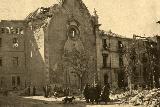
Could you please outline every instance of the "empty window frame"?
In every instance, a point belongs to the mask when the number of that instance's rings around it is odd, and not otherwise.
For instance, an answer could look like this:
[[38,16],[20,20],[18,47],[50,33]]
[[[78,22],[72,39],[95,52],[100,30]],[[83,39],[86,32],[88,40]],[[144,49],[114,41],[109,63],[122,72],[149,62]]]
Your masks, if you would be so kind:
[[123,46],[122,41],[118,41],[118,47],[119,49],[123,48]]
[[5,33],[5,28],[3,27],[2,26],[1,31],[2,34]]
[[102,54],[103,58],[103,68],[106,68],[107,66],[107,59],[108,55],[106,54]]
[[12,86],[15,86],[16,84],[16,77],[14,76],[12,76]]
[[15,28],[11,27],[10,30],[11,34],[15,34]]
[[18,66],[19,65],[18,58],[19,57],[13,57],[13,64],[14,66]]
[[17,38],[13,38],[13,44],[14,44],[18,43],[18,39]]
[[20,76],[17,76],[17,84],[19,87],[21,82],[20,81]]
[[107,43],[106,39],[102,39],[103,48],[106,49],[107,49]]
[[10,28],[8,27],[5,28],[7,34],[10,34]]
[[119,56],[119,66],[122,67],[123,67],[124,63],[123,60],[123,56]]
[[20,28],[19,31],[20,34],[24,34],[24,32],[23,28]]
[[20,28],[16,28],[15,30],[16,34],[20,34]]

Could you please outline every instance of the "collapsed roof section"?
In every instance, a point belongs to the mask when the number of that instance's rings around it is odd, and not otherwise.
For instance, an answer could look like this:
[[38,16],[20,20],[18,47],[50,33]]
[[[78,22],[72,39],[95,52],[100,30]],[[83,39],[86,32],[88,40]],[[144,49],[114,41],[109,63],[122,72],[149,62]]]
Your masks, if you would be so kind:
[[157,38],[159,38],[160,36],[158,35],[148,36],[148,37],[145,35],[141,36],[133,34],[133,38],[129,38],[118,34],[112,32],[111,30],[107,31],[101,30],[100,32],[100,36],[103,37],[112,37],[124,39],[128,39],[132,40],[135,36],[137,40],[146,40],[152,42],[157,42]]
[[59,11],[60,7],[60,5],[56,4],[54,5],[46,8],[44,7],[38,8],[38,9],[28,15],[25,20],[28,22],[29,26],[32,26],[32,30],[45,26],[48,24],[48,20],[51,19],[54,14],[55,13]]
[[[46,25],[51,18],[54,17],[55,13],[57,13],[61,11],[65,4],[67,0],[60,0],[62,1],[58,4],[54,4],[53,6],[47,7],[42,7],[37,9],[33,12],[28,15],[25,19],[29,24],[30,27],[31,25],[33,29],[36,29]],[[89,12],[89,11],[86,6],[82,1],[83,0],[77,0],[77,1],[80,5],[80,11],[85,11],[87,14],[88,15],[91,17],[93,17]]]
[[122,38],[126,39],[130,39],[132,38],[128,38],[124,36],[114,33],[110,30],[108,31],[101,30],[100,33],[101,38],[102,37],[105,36],[110,37],[121,38],[124,39]]

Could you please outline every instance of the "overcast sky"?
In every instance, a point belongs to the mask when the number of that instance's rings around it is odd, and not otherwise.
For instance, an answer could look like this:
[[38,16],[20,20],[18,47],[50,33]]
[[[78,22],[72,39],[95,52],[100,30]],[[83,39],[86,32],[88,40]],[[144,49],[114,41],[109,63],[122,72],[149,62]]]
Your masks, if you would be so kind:
[[[95,7],[98,12],[99,16],[99,20],[102,25],[101,28],[102,29],[107,31],[111,29],[113,32],[124,36],[131,37],[133,33],[134,34],[142,35],[146,34],[146,36],[150,36],[154,34],[159,34],[160,36],[160,24],[156,24],[156,21],[160,20],[160,0],[83,0],[86,5],[88,8],[91,14],[92,14]],[[55,3],[59,0],[0,0],[0,19],[6,20],[17,19],[23,19],[31,12],[37,8],[43,6],[50,6]]]

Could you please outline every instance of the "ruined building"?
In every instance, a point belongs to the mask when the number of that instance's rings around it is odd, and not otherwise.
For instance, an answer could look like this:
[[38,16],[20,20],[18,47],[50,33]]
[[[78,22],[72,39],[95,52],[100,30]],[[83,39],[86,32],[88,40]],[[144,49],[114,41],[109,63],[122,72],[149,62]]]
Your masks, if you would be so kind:
[[[129,71],[128,66],[130,62],[130,51],[132,47],[133,39],[123,37],[112,32],[104,32],[99,30],[98,16],[95,10],[93,15],[91,15],[82,0],[62,0],[59,4],[55,4],[49,7],[45,8],[43,7],[39,8],[28,15],[25,20],[21,20],[1,21],[0,26],[0,87],[9,88],[24,88],[30,85],[38,87],[40,90],[45,85],[52,84],[64,87],[72,87],[72,89],[81,89],[87,83],[91,84],[99,82],[103,85],[108,82],[109,82],[112,88],[115,89],[127,86],[128,82],[126,72]],[[137,84],[144,83],[145,78],[141,78],[141,75],[135,74],[139,77]],[[159,47],[160,42],[157,42],[156,46]],[[135,70],[139,73],[141,67],[139,67],[139,70]],[[153,77],[158,81],[159,77]],[[137,49],[141,47],[135,47]],[[142,50],[144,49],[142,46]],[[156,49],[160,50],[159,48]]]
[[1,21],[0,24],[0,29],[1,27],[0,34],[0,87],[10,88],[15,87],[19,88],[21,87],[25,87],[26,78],[27,68],[26,49],[27,44],[25,40],[27,35],[26,36],[26,32],[25,21],[21,20],[16,20],[11,21]]
[[127,83],[126,79],[125,70],[124,66],[128,65],[128,52],[125,52],[126,49],[127,51],[130,47],[130,43],[132,42],[132,39],[124,37],[120,35],[114,33],[110,31],[106,32],[102,31],[97,39],[98,43],[97,44],[97,70],[99,77],[100,82],[101,80],[101,84],[110,83],[110,84],[113,89],[122,88],[123,86],[127,86],[128,83]]
[[[83,85],[87,83],[93,83],[96,72],[96,37],[99,31],[98,18],[95,12],[95,16],[92,16],[85,5],[81,0],[64,0],[59,4],[55,4],[47,8],[42,7],[29,14],[24,21],[2,21],[0,27],[1,25],[1,33],[0,35],[1,39],[0,64],[1,62],[0,72],[4,75],[0,75],[1,79],[1,86],[4,84],[7,88],[15,86],[15,87],[20,86],[24,87],[27,85],[35,85],[40,88],[43,86],[51,83],[68,87],[82,88]],[[74,61],[73,55],[78,55],[80,60]],[[13,27],[14,33],[8,33],[8,27],[11,31]],[[25,30],[23,34],[19,33],[21,30]],[[87,63],[83,64],[84,58]],[[73,60],[75,64],[71,64]]]
[[103,85],[105,82],[109,82],[113,90],[114,89],[128,87],[129,84],[131,84],[132,88],[138,89],[136,88],[140,87],[144,88],[149,87],[147,88],[159,87],[160,77],[159,67],[160,65],[159,61],[160,59],[158,54],[159,52],[159,36],[149,37],[135,35],[134,34],[132,39],[130,38],[123,37],[110,31],[106,32],[102,31],[97,39],[98,40],[97,44],[98,48],[97,53],[97,72],[99,76],[99,79]]
[[133,64],[132,69],[133,73],[133,78],[132,80],[135,85],[143,87],[148,87],[152,88],[154,87],[158,88],[159,86],[159,82],[160,74],[159,70],[160,70],[159,66],[160,66],[159,60],[160,60],[158,53],[159,53],[159,36],[149,37],[140,36],[134,35],[133,37],[132,48],[131,48],[133,53],[136,53],[131,56],[133,56],[132,60]]

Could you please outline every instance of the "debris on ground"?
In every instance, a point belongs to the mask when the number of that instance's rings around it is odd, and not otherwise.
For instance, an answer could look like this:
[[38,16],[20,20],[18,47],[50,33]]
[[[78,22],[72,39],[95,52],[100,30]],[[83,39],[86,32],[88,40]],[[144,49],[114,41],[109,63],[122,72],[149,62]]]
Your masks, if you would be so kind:
[[131,92],[133,93],[131,95],[130,92],[127,92],[120,94],[115,95],[115,100],[117,100],[121,103],[127,103],[131,104],[135,106],[140,105],[144,105],[146,107],[160,107],[160,88],[158,89],[146,90],[140,91],[142,92],[136,91],[135,90]]

